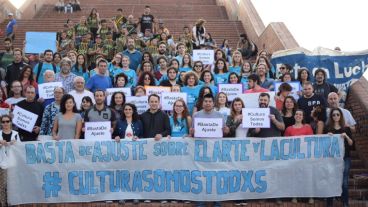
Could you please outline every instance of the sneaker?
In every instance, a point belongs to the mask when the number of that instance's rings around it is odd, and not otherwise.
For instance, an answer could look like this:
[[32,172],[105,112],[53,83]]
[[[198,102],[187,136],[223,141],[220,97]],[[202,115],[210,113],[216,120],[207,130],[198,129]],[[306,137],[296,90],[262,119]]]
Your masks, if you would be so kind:
[[192,202],[190,201],[184,201],[184,204],[190,204]]
[[314,199],[313,198],[309,198],[308,203],[310,204],[314,204]]
[[241,203],[239,202],[237,202],[233,205],[237,206],[241,206]]
[[163,200],[159,202],[162,204],[165,204],[169,202],[167,200]]
[[144,200],[144,203],[151,203],[151,200]]
[[112,200],[109,200],[105,201],[105,203],[113,203],[113,201]]
[[297,198],[293,198],[291,202],[294,203],[298,203],[298,202]]

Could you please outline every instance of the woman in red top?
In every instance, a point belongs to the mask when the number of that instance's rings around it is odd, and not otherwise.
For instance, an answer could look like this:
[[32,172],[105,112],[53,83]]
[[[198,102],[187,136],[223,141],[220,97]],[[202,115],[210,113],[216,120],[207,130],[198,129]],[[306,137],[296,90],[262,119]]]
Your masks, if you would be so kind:
[[285,136],[293,136],[308,135],[312,135],[314,134],[312,129],[310,125],[304,123],[304,111],[300,109],[297,109],[294,116],[295,120],[295,124],[286,128],[284,135]]

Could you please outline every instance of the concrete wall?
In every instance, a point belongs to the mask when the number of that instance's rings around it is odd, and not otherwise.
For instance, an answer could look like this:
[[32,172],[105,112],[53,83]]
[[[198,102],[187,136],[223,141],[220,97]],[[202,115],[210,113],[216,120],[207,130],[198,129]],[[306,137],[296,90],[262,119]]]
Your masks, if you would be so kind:
[[362,76],[358,81],[353,84],[350,88],[346,104],[346,108],[353,114],[353,116],[357,123],[357,132],[354,136],[356,143],[355,145],[360,157],[364,162],[365,166],[368,167],[368,138],[367,140],[368,134],[368,95],[367,91],[368,87],[368,81]]
[[[238,7],[237,5],[237,0],[217,0],[217,4],[225,7],[227,11],[229,18],[233,20],[237,20],[241,21],[247,35],[249,39],[256,43],[259,49],[265,49],[269,52],[273,52],[278,50],[295,48],[299,46],[295,39],[287,28],[284,23],[280,22],[271,23],[266,27],[260,17],[254,6],[250,0],[240,0]],[[233,17],[237,15],[237,18]]]

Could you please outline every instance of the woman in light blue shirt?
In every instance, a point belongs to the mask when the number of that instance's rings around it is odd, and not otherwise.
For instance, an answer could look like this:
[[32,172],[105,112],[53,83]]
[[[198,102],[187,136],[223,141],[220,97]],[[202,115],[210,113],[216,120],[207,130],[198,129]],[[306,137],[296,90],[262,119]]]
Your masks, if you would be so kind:
[[192,119],[191,118],[187,107],[183,99],[179,99],[174,102],[173,107],[173,115],[168,119],[170,120],[171,134],[172,137],[183,137],[188,135],[189,133],[189,126],[191,126]]

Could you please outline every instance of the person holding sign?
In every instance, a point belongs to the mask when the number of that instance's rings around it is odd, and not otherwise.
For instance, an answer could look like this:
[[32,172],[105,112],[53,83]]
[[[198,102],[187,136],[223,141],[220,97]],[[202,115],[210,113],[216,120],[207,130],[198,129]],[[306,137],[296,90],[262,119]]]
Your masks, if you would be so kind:
[[[222,130],[223,134],[228,134],[229,132],[229,128],[225,125],[225,121],[224,117],[221,113],[214,110],[214,106],[215,106],[214,102],[214,98],[212,95],[208,94],[204,95],[202,110],[197,112],[194,114],[193,115],[193,122],[192,122],[193,124],[196,118],[216,119],[222,119],[222,126],[223,126]],[[195,131],[195,127],[192,123],[192,127],[190,129],[190,135],[193,136],[194,136]],[[223,136],[222,134],[221,137]]]
[[81,131],[82,125],[82,120],[81,116],[78,112],[76,106],[73,96],[67,94],[62,97],[62,99],[60,105],[60,112],[56,117],[54,122],[53,125],[52,135],[54,140],[75,139],[79,139]]
[[132,140],[136,140],[143,135],[143,126],[138,114],[137,109],[135,105],[130,103],[125,103],[122,110],[123,111],[121,119],[117,120],[117,124],[113,134],[114,139],[119,142],[121,138],[122,139]]
[[229,133],[226,135],[229,137],[247,137],[248,129],[249,128],[243,128],[241,124],[243,119],[242,110],[245,106],[244,105],[244,101],[243,103],[242,99],[237,97],[237,98],[234,99],[231,105],[231,112],[229,116],[227,118],[226,125],[229,129]]
[[179,99],[174,102],[173,107],[173,114],[170,118],[171,134],[172,137],[183,137],[188,135],[189,133],[189,126],[191,126],[192,122],[192,120],[189,114],[189,112],[184,100],[183,99]]
[[[84,122],[105,122],[110,121],[111,123],[111,127],[110,131],[113,132],[114,129],[116,124],[116,117],[114,112],[109,108],[105,105],[106,94],[103,90],[97,89],[94,93],[94,97],[96,104],[91,108],[85,112],[84,117]],[[82,130],[83,132],[83,127]]]
[[61,100],[65,92],[63,88],[61,87],[55,87],[54,90],[54,99],[55,101],[48,105],[45,109],[43,113],[41,127],[40,131],[40,135],[47,135],[52,136],[52,128],[55,118],[60,111],[60,106]]
[[26,99],[16,104],[16,106],[20,107],[20,108],[33,113],[34,114],[38,115],[37,119],[32,131],[30,132],[20,128],[19,127],[18,132],[20,136],[22,141],[36,141],[40,130],[41,120],[42,122],[43,109],[42,104],[36,101],[35,99],[36,93],[36,89],[32,86],[31,85],[26,88]]
[[141,115],[141,120],[143,124],[143,132],[144,130],[143,137],[146,138],[155,138],[156,141],[158,141],[164,137],[169,136],[170,136],[171,132],[171,129],[168,115],[167,114],[160,110],[159,105],[160,107],[160,97],[156,94],[152,94],[148,96],[149,109]]
[[285,129],[285,126],[281,115],[279,111],[275,108],[271,106],[269,106],[270,100],[270,95],[267,93],[261,93],[259,96],[259,107],[262,108],[270,108],[270,114],[269,116],[271,124],[270,128],[255,128],[250,130],[251,135],[255,137],[274,137],[281,136],[281,132]]

